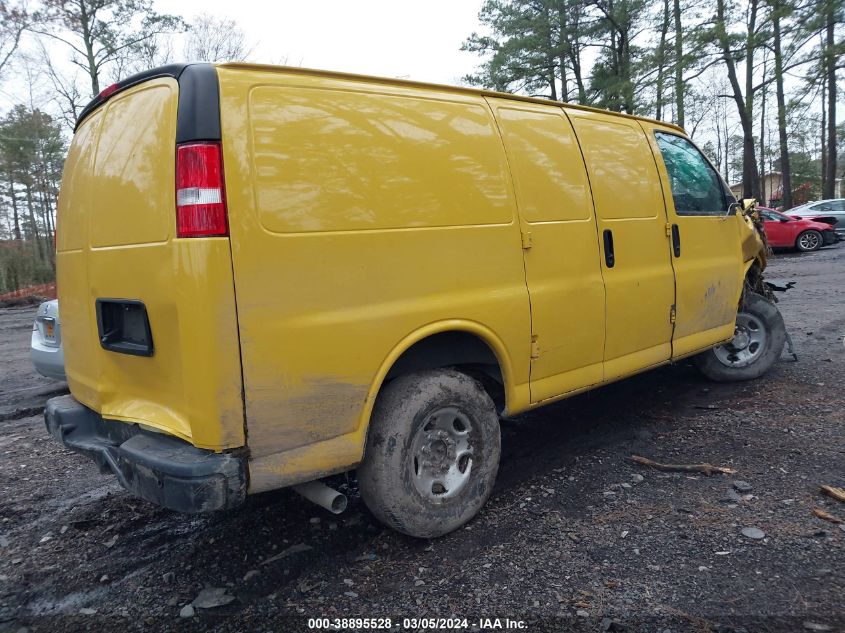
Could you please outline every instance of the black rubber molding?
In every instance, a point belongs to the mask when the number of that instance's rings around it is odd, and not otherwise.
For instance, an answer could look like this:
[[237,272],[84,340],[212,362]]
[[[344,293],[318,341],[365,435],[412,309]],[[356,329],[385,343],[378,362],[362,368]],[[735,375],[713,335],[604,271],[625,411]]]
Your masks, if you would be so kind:
[[156,78],[169,77],[176,79],[179,84],[179,95],[176,136],[176,143],[196,141],[221,141],[221,134],[219,96],[219,84],[216,70],[213,65],[204,63],[196,64],[173,64],[152,69],[129,77],[117,83],[115,89],[108,92],[105,97],[99,95],[89,102],[79,115],[74,130],[75,131],[86,117],[113,96],[128,88]]

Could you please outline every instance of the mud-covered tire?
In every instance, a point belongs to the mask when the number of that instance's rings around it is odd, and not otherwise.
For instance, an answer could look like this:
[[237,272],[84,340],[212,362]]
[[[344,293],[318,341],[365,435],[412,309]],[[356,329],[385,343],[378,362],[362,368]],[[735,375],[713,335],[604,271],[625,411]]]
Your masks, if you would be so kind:
[[[786,334],[783,318],[774,304],[759,294],[749,292],[737,316],[737,329],[733,341],[719,346],[696,356],[694,360],[700,371],[711,380],[723,382],[751,380],[759,377],[768,371],[781,355],[786,339]],[[746,341],[748,331],[753,336],[758,336],[759,348],[753,349]],[[739,346],[746,342],[745,348],[739,350],[734,345],[735,340]],[[746,333],[741,332],[741,328],[746,328]],[[747,350],[745,357],[740,353]]]
[[802,252],[810,252],[819,250],[824,244],[824,239],[821,233],[813,229],[804,231],[797,236],[795,244],[796,249]]
[[[420,371],[400,377],[385,385],[377,398],[371,420],[363,462],[357,470],[361,495],[368,508],[383,523],[408,535],[424,538],[438,537],[457,529],[475,516],[489,497],[497,474],[501,448],[499,421],[493,401],[477,380],[453,369]],[[447,473],[439,473],[450,463]],[[439,476],[444,483],[435,481]]]

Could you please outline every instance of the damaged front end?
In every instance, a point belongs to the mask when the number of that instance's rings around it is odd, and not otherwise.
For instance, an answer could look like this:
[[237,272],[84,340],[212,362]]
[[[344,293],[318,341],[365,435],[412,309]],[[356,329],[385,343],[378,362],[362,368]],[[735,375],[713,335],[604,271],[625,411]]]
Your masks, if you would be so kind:
[[767,240],[762,217],[760,215],[755,199],[744,199],[740,202],[735,204],[736,213],[739,217],[740,237],[743,259],[746,266],[745,286],[743,294],[750,291],[761,295],[772,301],[776,302],[771,290],[763,280],[763,272],[766,267],[768,257],[772,252]]
[[[755,293],[764,297],[774,304],[779,302],[774,293],[789,290],[794,286],[794,282],[789,282],[782,284],[772,283],[764,280],[763,273],[767,265],[768,258],[772,253],[764,228],[764,224],[755,199],[744,199],[735,204],[736,214],[740,216],[739,220],[743,260],[746,266],[746,272],[742,296],[740,300],[740,312],[746,301],[747,293]],[[797,357],[790,334],[785,330],[786,343],[789,354],[797,361]]]

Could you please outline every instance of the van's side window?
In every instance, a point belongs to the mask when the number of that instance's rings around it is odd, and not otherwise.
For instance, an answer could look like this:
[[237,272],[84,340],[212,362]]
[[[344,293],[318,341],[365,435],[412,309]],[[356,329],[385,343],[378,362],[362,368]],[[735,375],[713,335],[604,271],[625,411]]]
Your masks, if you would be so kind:
[[722,215],[726,209],[726,202],[719,178],[695,146],[685,138],[668,133],[654,132],[669,176],[676,213],[680,215]]

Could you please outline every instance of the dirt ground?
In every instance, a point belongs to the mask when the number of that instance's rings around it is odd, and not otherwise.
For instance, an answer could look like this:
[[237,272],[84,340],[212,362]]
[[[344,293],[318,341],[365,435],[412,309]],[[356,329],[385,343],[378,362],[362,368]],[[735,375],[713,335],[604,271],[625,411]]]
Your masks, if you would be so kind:
[[[845,487],[845,345],[845,246],[806,255],[782,254],[772,260],[768,278],[798,282],[779,302],[800,359],[792,363],[786,354],[766,378],[743,384],[712,384],[684,362],[503,422],[503,457],[497,489],[479,517],[458,532],[434,541],[413,540],[379,526],[354,494],[354,478],[336,480],[353,494],[349,510],[337,518],[286,490],[253,497],[240,511],[204,516],[182,516],[134,499],[85,458],[63,449],[46,434],[39,409],[57,385],[34,375],[27,354],[33,307],[0,311],[0,631],[145,630],[304,631],[310,618],[392,618],[392,631],[446,627],[450,622],[413,622],[423,617],[466,618],[466,630],[494,630],[509,618],[530,631],[845,631],[845,528],[812,515],[817,507],[845,520],[845,505],[821,494],[820,483]],[[631,463],[632,453],[672,463],[708,462],[737,469],[736,476],[665,473]],[[229,604],[180,616],[204,588],[224,589]],[[761,541],[742,536],[743,527],[764,531]],[[737,493],[733,480],[745,481],[751,488]]]

